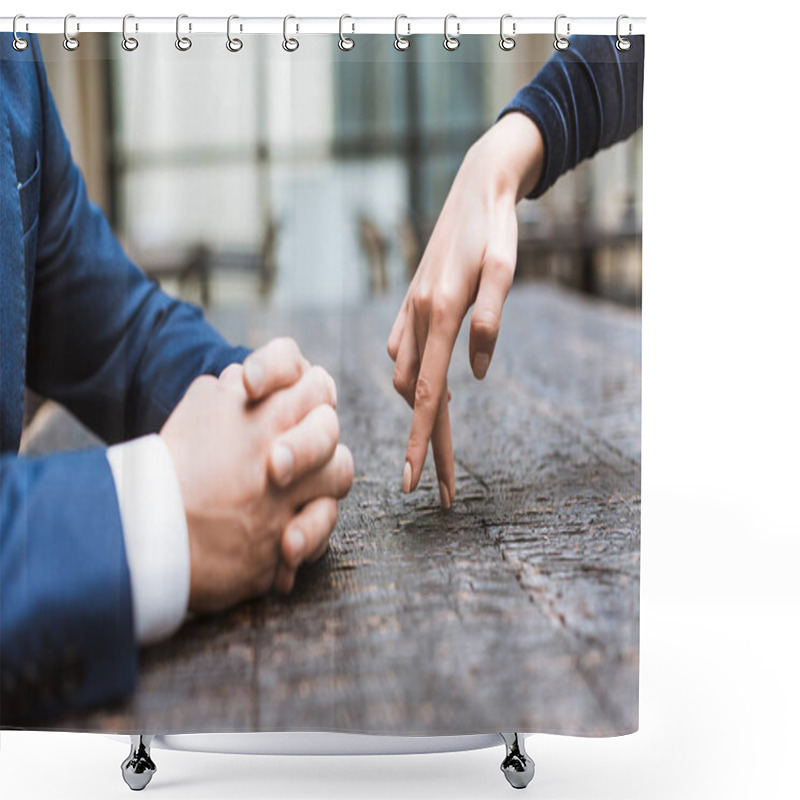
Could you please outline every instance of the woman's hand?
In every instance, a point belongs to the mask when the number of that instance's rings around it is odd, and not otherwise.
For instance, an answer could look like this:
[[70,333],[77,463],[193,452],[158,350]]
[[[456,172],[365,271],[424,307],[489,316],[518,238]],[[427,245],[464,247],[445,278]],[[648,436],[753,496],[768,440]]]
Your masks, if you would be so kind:
[[516,202],[531,191],[538,180],[543,160],[543,141],[536,125],[521,113],[508,113],[469,149],[458,172],[388,338],[388,353],[395,363],[394,386],[414,410],[403,476],[403,492],[411,492],[418,484],[431,440],[443,508],[450,508],[456,492],[448,403],[447,373],[455,340],[468,309],[474,304],[471,320],[469,355],[474,376],[480,380],[486,375],[498,335],[503,305],[512,283],[516,264],[517,237]]

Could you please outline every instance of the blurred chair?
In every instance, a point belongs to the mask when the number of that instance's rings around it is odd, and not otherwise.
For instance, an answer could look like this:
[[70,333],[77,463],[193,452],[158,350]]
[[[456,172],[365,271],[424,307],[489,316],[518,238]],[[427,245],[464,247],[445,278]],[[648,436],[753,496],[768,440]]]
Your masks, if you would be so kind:
[[271,215],[266,222],[262,239],[259,257],[259,294],[263,299],[273,287],[277,273],[277,260],[276,255],[280,228],[280,224]]
[[384,294],[388,288],[388,278],[386,264],[389,245],[387,239],[370,217],[361,212],[358,217],[358,225],[360,242],[368,261],[368,271],[370,294]]
[[403,262],[405,267],[405,277],[407,282],[411,280],[415,273],[422,255],[421,238],[419,231],[413,220],[409,215],[405,215],[399,222],[397,228],[397,234]]
[[168,245],[135,252],[131,255],[135,263],[150,277],[159,282],[166,280],[177,280],[180,294],[184,296],[187,283],[194,282],[198,285],[201,302],[206,307],[210,302],[210,276],[212,265],[212,255],[210,247],[204,243],[200,242],[188,246]]
[[133,260],[155,281],[174,280],[178,282],[178,290],[182,297],[186,297],[186,290],[191,284],[197,285],[202,305],[208,307],[212,301],[211,282],[213,273],[234,271],[255,273],[258,279],[259,295],[264,298],[273,287],[277,271],[276,251],[280,226],[271,216],[266,222],[258,251],[250,250],[230,250],[214,251],[208,243],[198,242],[188,245],[168,245],[148,249],[133,253]]

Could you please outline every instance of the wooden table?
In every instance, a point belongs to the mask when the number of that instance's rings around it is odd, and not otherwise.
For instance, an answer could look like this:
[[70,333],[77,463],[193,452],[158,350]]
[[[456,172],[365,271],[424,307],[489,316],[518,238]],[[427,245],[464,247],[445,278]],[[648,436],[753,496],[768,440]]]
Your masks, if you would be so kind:
[[354,453],[356,477],[324,560],[301,571],[291,597],[266,596],[216,616],[191,619],[169,642],[141,650],[139,688],[126,702],[87,714],[60,718],[53,728],[158,733],[320,729],[392,733],[471,733],[508,730],[601,734],[636,730],[638,685],[641,345],[641,316],[636,312],[541,285],[515,285],[507,303],[498,347],[487,380],[477,383],[468,371],[466,324],[450,370],[457,493],[451,512],[441,511],[430,455],[418,491],[405,497],[400,489],[410,411],[392,388],[392,365],[384,347],[398,299],[376,301],[347,312],[282,314],[217,312],[210,317],[230,339],[258,344],[277,334],[293,334],[311,360],[324,364],[338,381],[341,438]]

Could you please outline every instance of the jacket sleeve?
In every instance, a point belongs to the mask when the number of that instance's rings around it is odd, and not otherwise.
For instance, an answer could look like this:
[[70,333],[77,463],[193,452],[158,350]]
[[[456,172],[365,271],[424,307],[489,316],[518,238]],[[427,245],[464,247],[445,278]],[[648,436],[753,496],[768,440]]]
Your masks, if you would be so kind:
[[[100,210],[88,200],[84,181],[74,162],[47,83],[37,38],[31,35],[32,47],[14,63],[36,75],[16,111],[21,131],[36,145],[41,175],[35,268],[26,365],[28,386],[63,403],[109,443],[157,431],[196,375],[203,373],[218,374],[230,362],[242,360],[248,350],[230,347],[204,320],[199,309],[168,297],[127,258]],[[133,624],[130,576],[114,482],[104,449],[31,458],[3,455],[0,459],[0,724],[28,727],[67,711],[76,711],[120,699],[134,688],[136,679],[136,645]]]
[[135,687],[137,666],[129,574],[114,483],[103,448],[34,458],[5,455],[0,458],[0,726],[32,727],[65,711],[77,711],[121,698]]
[[202,373],[218,375],[230,363],[243,360],[248,350],[232,347],[204,320],[200,308],[172,299],[128,259],[100,209],[88,199],[83,177],[74,161],[48,85],[37,38],[32,37],[41,103],[41,187],[37,254],[26,367],[28,384],[38,392],[61,402],[107,442],[115,442],[158,431],[193,379]]
[[641,126],[644,53],[644,36],[631,36],[631,49],[621,52],[616,49],[614,36],[571,36],[569,48],[555,53],[529,84],[521,89],[498,117],[515,110],[525,114],[539,127],[545,149],[543,169],[539,181],[528,196],[534,198],[541,196],[561,175],[598,151],[626,138]]

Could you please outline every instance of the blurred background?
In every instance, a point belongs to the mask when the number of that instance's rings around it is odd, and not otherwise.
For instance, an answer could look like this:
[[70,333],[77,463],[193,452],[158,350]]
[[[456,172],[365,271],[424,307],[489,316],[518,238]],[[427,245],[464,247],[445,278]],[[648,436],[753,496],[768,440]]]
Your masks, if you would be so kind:
[[[103,209],[131,258],[169,293],[204,307],[210,320],[230,341],[264,342],[270,320],[324,307],[345,309],[385,295],[386,336],[467,148],[491,125],[502,108],[554,53],[550,35],[519,37],[512,52],[500,51],[497,36],[464,36],[457,51],[446,51],[439,36],[412,36],[409,50],[396,52],[391,36],[356,35],[352,51],[340,52],[336,36],[304,36],[296,53],[285,53],[277,37],[243,35],[244,46],[238,54],[226,51],[224,36],[197,36],[190,50],[179,53],[170,34],[146,35],[134,53],[122,50],[119,33],[83,35],[79,51],[65,52],[60,36],[39,37],[51,87],[77,163],[84,172],[90,197]],[[542,198],[518,204],[519,242],[516,281],[545,280],[638,310],[641,305],[641,131],[564,175]],[[66,410],[27,391],[22,451],[32,454],[97,442]]]
[[[226,51],[223,37],[196,37],[189,52],[177,52],[171,35],[148,35],[134,53],[123,52],[117,34],[82,36],[80,52],[65,54],[59,37],[41,37],[53,92],[91,196],[104,210],[132,258],[169,292],[208,307],[288,307],[359,303],[369,296],[403,292],[414,272],[463,155],[513,95],[553,53],[551,36],[527,36],[510,53],[499,50],[496,36],[464,37],[457,52],[445,52],[439,36],[416,37],[407,52],[396,52],[390,36],[357,36],[354,50],[342,54],[334,36],[303,36],[298,52],[286,54],[275,37],[244,36],[244,49],[235,55]],[[639,308],[641,297],[641,131],[564,176],[542,199],[519,204],[520,235],[517,280],[544,279]]]

